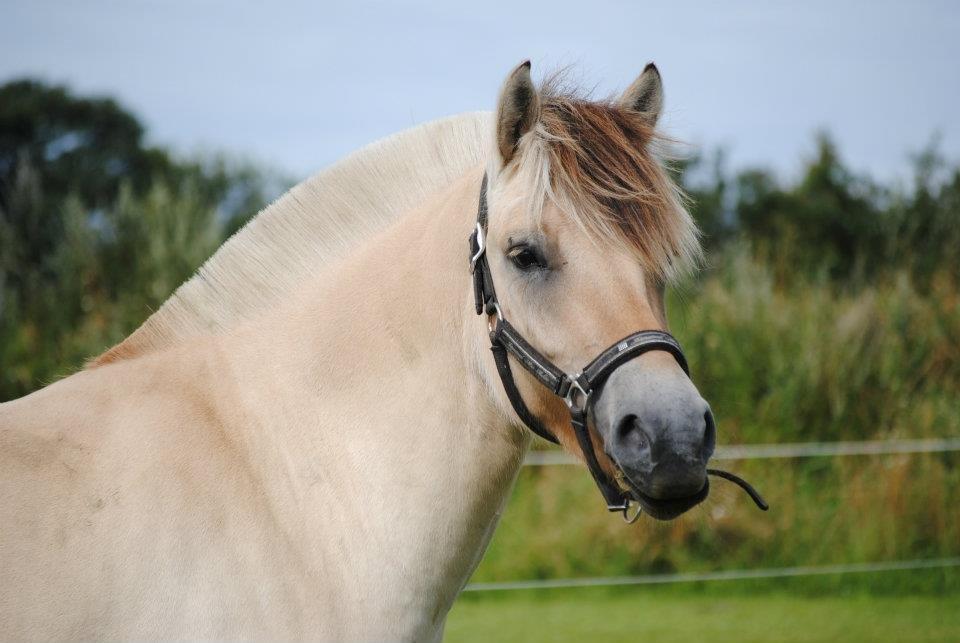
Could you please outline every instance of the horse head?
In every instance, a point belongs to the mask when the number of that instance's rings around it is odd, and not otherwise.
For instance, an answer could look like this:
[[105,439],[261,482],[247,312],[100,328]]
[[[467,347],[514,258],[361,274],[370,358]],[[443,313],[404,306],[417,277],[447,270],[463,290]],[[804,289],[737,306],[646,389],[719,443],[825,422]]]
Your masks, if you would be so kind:
[[[495,151],[486,171],[489,184],[481,210],[490,210],[480,228],[489,292],[496,281],[496,294],[478,294],[478,312],[484,303],[495,349],[505,318],[524,344],[518,348],[501,339],[523,371],[515,379],[520,402],[519,416],[533,416],[558,440],[603,470],[594,474],[615,484],[654,518],[672,519],[702,501],[708,493],[707,463],[715,447],[715,428],[710,408],[688,376],[681,351],[669,335],[663,294],[668,283],[696,264],[700,253],[698,231],[657,153],[663,140],[655,129],[664,99],[659,71],[651,63],[618,100],[594,101],[560,92],[550,80],[539,90],[531,80],[529,62],[511,72],[501,91],[495,117]],[[630,357],[601,373],[578,401],[565,394],[583,384],[581,367],[602,353],[615,356],[622,351]],[[589,437],[578,442],[561,397],[565,395],[572,411],[583,405],[583,418],[589,417]],[[635,330],[653,331],[661,343],[630,354]],[[556,367],[559,392],[548,376]]]

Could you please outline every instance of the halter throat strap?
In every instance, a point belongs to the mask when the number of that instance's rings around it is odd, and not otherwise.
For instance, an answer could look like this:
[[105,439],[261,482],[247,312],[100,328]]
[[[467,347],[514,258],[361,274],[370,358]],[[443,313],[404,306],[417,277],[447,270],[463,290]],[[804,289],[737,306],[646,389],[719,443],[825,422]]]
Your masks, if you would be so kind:
[[486,236],[488,216],[487,191],[488,179],[486,173],[481,184],[476,227],[470,237],[470,266],[473,278],[475,310],[478,315],[485,314],[490,318],[489,324],[491,348],[499,376],[510,403],[519,418],[533,433],[555,444],[559,441],[530,410],[516,385],[509,359],[512,354],[518,363],[552,393],[564,400],[571,414],[571,425],[588,468],[606,502],[608,510],[627,512],[632,498],[603,469],[599,463],[589,429],[589,415],[594,394],[615,369],[641,354],[654,350],[662,350],[672,354],[685,373],[689,374],[688,365],[679,343],[667,332],[656,330],[643,330],[627,336],[605,350],[575,375],[567,374],[532,346],[504,317],[497,298],[487,256]]

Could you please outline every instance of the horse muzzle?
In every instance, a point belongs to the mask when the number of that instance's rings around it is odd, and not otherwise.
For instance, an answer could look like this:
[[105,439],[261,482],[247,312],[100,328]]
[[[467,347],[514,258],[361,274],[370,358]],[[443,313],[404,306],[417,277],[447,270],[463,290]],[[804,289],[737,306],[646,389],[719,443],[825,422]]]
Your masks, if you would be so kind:
[[708,493],[707,464],[715,449],[716,431],[709,407],[683,372],[679,368],[659,369],[646,356],[642,356],[612,373],[599,395],[594,408],[595,425],[602,435],[605,450],[622,474],[622,479],[648,515],[665,520],[673,518],[703,501]]

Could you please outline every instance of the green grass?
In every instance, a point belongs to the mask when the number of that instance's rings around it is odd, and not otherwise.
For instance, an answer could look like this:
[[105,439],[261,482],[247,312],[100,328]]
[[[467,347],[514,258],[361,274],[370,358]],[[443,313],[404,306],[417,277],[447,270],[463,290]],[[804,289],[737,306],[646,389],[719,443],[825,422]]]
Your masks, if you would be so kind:
[[448,619],[445,641],[453,642],[486,641],[654,641],[764,642],[837,641],[960,641],[960,594],[943,597],[890,597],[852,596],[802,597],[781,594],[751,595],[725,595],[716,590],[701,596],[654,589],[638,589],[618,592],[578,589],[530,593],[506,593],[480,597],[467,594],[457,602]]

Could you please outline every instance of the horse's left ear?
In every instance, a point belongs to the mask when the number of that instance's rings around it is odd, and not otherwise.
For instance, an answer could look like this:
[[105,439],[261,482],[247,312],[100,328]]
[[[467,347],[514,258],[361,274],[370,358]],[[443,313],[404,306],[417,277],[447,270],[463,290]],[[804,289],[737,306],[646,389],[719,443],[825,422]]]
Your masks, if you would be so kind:
[[642,114],[651,126],[655,126],[661,112],[663,104],[663,88],[660,74],[656,66],[651,62],[645,68],[641,74],[622,95],[619,101],[621,107]]

